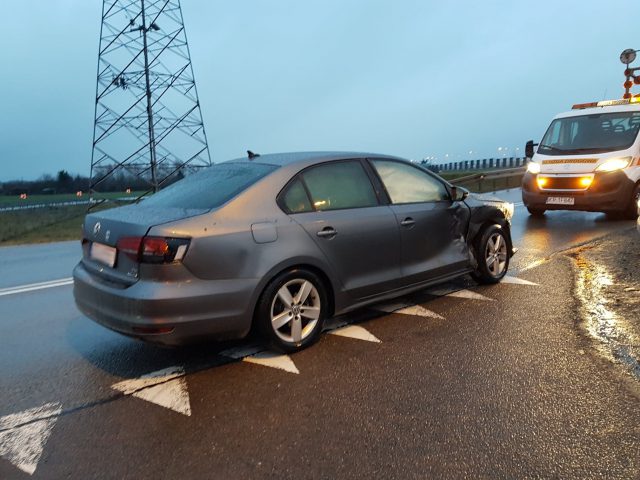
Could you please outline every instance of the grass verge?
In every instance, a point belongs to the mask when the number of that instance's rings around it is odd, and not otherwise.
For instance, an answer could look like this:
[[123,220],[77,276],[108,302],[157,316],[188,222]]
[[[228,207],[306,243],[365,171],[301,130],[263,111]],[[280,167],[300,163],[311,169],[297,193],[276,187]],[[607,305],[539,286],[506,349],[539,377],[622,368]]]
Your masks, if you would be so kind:
[[0,212],[0,246],[30,243],[43,243],[47,242],[80,239],[82,223],[86,214],[86,206],[52,207],[48,207],[32,210],[25,210],[6,212]]

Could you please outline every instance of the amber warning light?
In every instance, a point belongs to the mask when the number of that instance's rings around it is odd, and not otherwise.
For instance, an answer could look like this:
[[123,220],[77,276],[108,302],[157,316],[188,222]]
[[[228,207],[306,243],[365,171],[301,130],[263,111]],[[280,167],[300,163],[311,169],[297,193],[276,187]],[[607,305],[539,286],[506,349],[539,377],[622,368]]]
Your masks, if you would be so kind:
[[623,84],[624,91],[623,98],[619,100],[608,100],[597,102],[582,103],[573,105],[572,109],[582,109],[598,107],[633,104],[640,102],[640,94],[631,94],[631,88],[635,85],[640,85],[640,67],[630,67],[630,64],[636,60],[636,53],[639,50],[627,49],[620,54],[620,60],[626,67],[624,71],[625,80]]

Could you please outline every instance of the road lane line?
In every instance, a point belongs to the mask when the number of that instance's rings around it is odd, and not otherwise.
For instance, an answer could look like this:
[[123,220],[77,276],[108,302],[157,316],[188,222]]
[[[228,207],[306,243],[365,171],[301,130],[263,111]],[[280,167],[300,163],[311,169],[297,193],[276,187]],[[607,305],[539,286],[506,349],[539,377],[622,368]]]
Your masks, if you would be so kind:
[[69,277],[70,278],[66,278],[50,281],[30,284],[12,287],[4,288],[0,289],[0,296],[10,295],[28,292],[38,290],[69,285],[73,283],[73,278]]

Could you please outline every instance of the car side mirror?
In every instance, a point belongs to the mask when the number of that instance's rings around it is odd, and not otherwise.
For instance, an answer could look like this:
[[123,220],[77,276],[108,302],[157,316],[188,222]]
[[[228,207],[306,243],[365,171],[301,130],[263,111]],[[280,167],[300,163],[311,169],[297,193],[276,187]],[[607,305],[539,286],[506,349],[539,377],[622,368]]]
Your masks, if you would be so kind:
[[535,152],[534,151],[534,147],[538,144],[534,144],[533,140],[530,140],[526,142],[525,147],[525,156],[530,159],[532,158]]
[[463,201],[467,198],[469,194],[468,190],[462,187],[456,186],[451,186],[451,195],[452,201],[456,202]]

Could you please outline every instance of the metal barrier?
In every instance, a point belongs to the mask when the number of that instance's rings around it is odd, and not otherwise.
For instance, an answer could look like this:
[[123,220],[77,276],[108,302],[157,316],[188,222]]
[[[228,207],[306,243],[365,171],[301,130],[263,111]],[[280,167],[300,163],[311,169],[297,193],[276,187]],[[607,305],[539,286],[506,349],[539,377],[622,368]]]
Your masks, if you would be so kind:
[[500,158],[496,158],[468,160],[463,161],[453,162],[436,165],[441,171],[466,171],[471,170],[502,169],[515,168],[525,166],[527,158],[522,157],[504,157]]
[[467,188],[472,191],[478,192],[493,191],[504,188],[514,188],[520,186],[523,177],[526,170],[525,167],[506,169],[473,174],[449,180],[450,183]]

